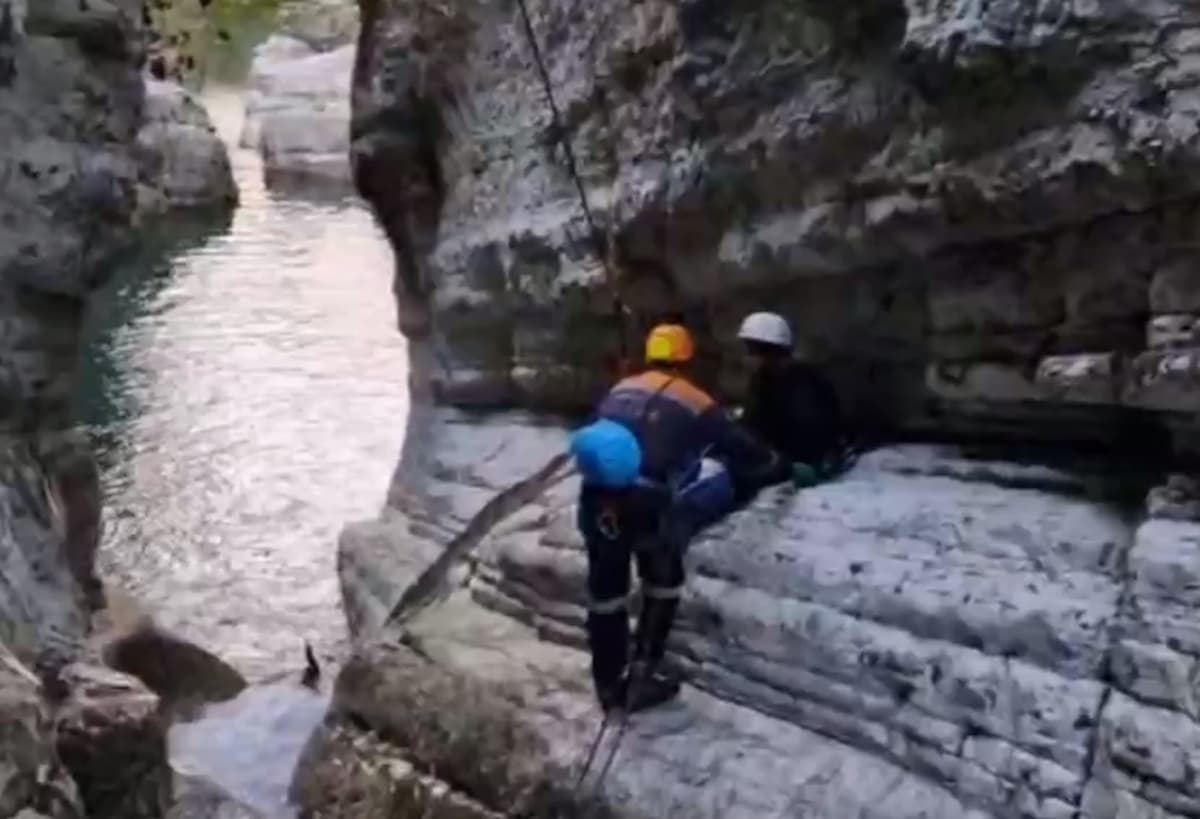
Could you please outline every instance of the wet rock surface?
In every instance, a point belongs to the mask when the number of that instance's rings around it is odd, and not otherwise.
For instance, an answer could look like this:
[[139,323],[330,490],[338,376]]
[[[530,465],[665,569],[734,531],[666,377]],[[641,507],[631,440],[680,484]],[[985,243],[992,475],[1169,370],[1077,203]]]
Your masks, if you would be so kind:
[[201,104],[185,89],[176,83],[147,78],[144,121],[138,136],[143,182],[139,208],[146,214],[193,208],[230,208],[236,205],[238,196],[226,147]]

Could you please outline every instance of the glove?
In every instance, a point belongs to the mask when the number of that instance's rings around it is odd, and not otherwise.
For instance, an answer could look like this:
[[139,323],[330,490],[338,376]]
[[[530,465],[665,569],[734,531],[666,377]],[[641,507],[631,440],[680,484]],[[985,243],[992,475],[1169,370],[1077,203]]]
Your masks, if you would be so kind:
[[791,479],[794,486],[798,489],[806,488],[816,485],[819,481],[819,476],[817,470],[810,465],[802,462],[797,462],[792,465],[792,470]]

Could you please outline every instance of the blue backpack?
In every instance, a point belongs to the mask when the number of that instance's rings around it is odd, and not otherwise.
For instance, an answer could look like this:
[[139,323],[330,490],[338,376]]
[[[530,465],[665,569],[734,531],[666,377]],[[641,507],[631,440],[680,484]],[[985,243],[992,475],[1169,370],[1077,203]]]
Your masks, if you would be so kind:
[[642,463],[642,449],[635,435],[625,425],[606,419],[600,419],[575,431],[571,437],[570,450],[576,465],[586,484],[611,489],[625,489],[634,485],[640,474]]

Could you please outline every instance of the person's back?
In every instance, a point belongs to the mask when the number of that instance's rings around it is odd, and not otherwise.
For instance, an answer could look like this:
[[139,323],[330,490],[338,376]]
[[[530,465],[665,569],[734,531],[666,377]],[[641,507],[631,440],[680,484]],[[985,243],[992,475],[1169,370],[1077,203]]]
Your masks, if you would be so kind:
[[636,435],[643,452],[642,475],[653,481],[668,483],[682,472],[719,438],[719,433],[709,429],[717,423],[712,416],[717,410],[715,401],[683,376],[659,369],[651,369],[641,374],[624,379],[613,388],[597,408],[597,416],[626,424]]

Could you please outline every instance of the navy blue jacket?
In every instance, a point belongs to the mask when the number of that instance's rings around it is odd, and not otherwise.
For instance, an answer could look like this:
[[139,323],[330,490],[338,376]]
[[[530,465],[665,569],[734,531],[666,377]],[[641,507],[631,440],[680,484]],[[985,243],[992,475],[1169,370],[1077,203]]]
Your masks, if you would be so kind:
[[728,416],[710,395],[683,377],[649,369],[641,374],[624,379],[614,386],[598,407],[597,416],[626,425],[634,432],[643,450],[642,475],[650,480],[665,483],[676,480],[705,455],[720,460],[728,470],[740,494],[752,492],[763,486],[786,479],[790,474],[790,464],[757,441]]

